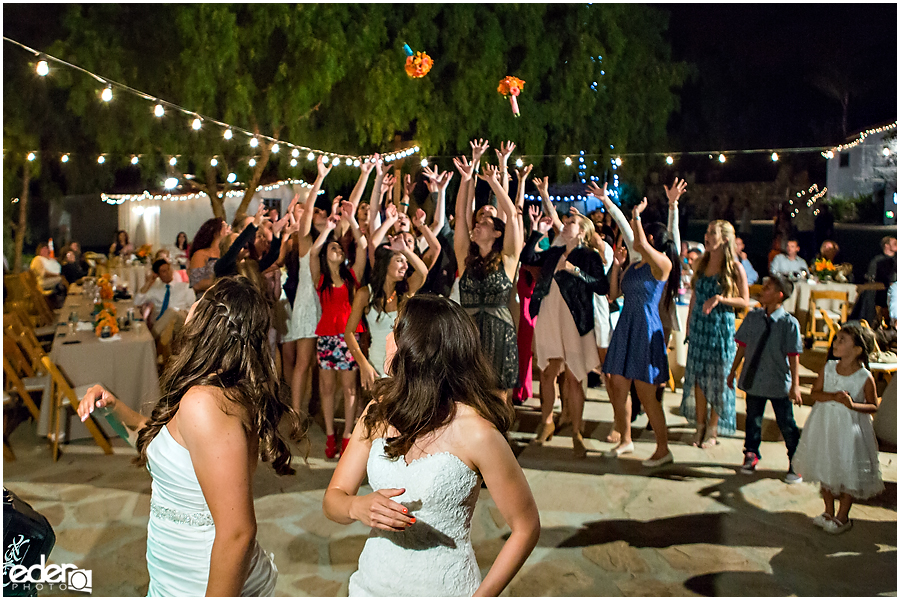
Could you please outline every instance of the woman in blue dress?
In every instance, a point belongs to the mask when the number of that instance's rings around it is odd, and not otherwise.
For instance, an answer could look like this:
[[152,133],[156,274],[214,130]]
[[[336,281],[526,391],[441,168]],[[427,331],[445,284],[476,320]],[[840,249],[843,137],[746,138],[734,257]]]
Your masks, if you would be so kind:
[[[603,368],[607,376],[607,385],[615,416],[615,429],[620,435],[619,443],[606,455],[614,457],[633,452],[634,446],[631,437],[629,392],[633,381],[654,432],[657,444],[656,450],[642,465],[649,467],[656,467],[674,461],[668,448],[666,422],[661,403],[656,398],[656,387],[668,379],[668,367],[665,338],[659,311],[660,300],[668,281],[667,300],[671,303],[681,275],[677,249],[663,223],[652,223],[643,228],[640,216],[647,205],[646,198],[634,208],[630,225],[634,233],[634,250],[642,255],[642,260],[627,267],[619,282],[620,263],[615,260],[610,273],[610,299],[615,299],[621,290],[625,297],[625,302],[609,346]],[[609,202],[604,185],[603,190],[591,188],[588,192],[598,196],[605,204]]]
[[749,306],[749,290],[745,271],[736,257],[734,228],[728,221],[718,220],[710,223],[705,236],[706,251],[697,264],[692,282],[693,290],[685,339],[689,343],[684,379],[681,413],[688,421],[696,424],[696,431],[692,445],[704,448],[716,445],[718,433],[731,434],[736,431],[735,391],[725,383],[736,352],[735,337],[735,312]]

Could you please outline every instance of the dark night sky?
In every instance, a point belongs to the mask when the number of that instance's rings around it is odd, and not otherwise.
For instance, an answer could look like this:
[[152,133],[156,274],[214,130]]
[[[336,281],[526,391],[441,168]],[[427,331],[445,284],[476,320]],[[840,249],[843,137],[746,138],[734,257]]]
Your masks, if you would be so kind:
[[682,110],[669,121],[669,132],[676,149],[694,150],[809,146],[841,143],[841,104],[817,88],[813,83],[816,77],[833,71],[831,78],[849,77],[851,90],[848,115],[848,134],[897,119],[897,4],[831,4],[815,3],[811,4],[667,4],[655,6],[670,13],[669,39],[674,59],[692,62],[698,69],[697,77],[682,90]]
[[[669,120],[672,151],[829,145],[841,142],[841,104],[816,88],[812,79],[832,66],[850,75],[855,93],[850,99],[848,133],[897,119],[897,4],[732,4],[654,4],[671,15],[668,35],[674,59],[694,63],[698,75],[682,89],[680,111]],[[5,4],[3,34],[40,49],[46,47],[59,31],[59,19],[66,5]]]

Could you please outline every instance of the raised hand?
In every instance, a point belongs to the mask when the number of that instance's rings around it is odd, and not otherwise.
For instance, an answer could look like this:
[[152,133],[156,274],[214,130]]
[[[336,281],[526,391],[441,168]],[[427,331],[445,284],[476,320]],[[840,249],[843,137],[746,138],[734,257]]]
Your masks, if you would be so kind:
[[340,211],[340,204],[343,197],[340,195],[338,195],[333,198],[332,203],[332,208],[331,215],[339,218],[341,216]]
[[517,168],[515,169],[518,180],[521,186],[526,180],[528,176],[531,172],[533,168],[532,163],[522,168]]
[[467,157],[462,156],[458,158],[453,158],[453,162],[461,176],[463,181],[468,181],[472,179],[473,175],[475,162],[469,163]]
[[402,235],[397,235],[389,237],[389,247],[392,251],[397,252],[402,252],[408,249]]
[[397,221],[399,217],[397,208],[395,204],[389,203],[385,208],[385,221],[393,223]]
[[487,150],[489,146],[488,140],[482,139],[477,139],[470,142],[470,147],[472,148],[473,164],[478,164],[478,163],[483,155]]
[[450,171],[446,171],[441,173],[437,181],[438,187],[438,191],[446,191],[448,185],[452,178],[454,174]]
[[664,185],[669,204],[672,205],[677,202],[681,195],[685,193],[687,185],[684,179],[680,180],[676,177],[671,188]]
[[323,155],[319,155],[316,162],[317,164],[318,177],[323,178],[329,173],[333,166],[331,161],[326,161],[326,157]]
[[396,180],[395,176],[391,174],[386,174],[382,180],[381,193],[384,194],[391,190],[395,184]]
[[542,178],[535,177],[532,181],[538,190],[542,197],[549,196],[549,178],[546,176]]
[[647,198],[645,196],[640,203],[633,207],[632,212],[632,218],[635,219],[639,218],[641,213],[645,210],[648,204]]
[[542,216],[538,223],[538,230],[542,235],[546,235],[552,227],[552,219],[547,216]]
[[253,223],[258,229],[262,223],[268,220],[268,218],[266,215],[266,209],[264,203],[260,202],[257,210],[254,217]]
[[434,168],[428,167],[423,167],[423,173],[428,179],[432,180],[436,180],[439,178],[440,172],[436,165]]
[[507,163],[508,159],[515,148],[516,147],[514,143],[510,141],[506,141],[508,142],[501,143],[499,151],[495,149],[499,162],[503,164]]
[[412,222],[417,228],[421,228],[425,227],[426,213],[423,209],[420,208],[416,210],[414,218]]
[[587,194],[595,197],[603,201],[608,200],[607,183],[604,183],[602,188],[598,186],[595,182],[591,182],[586,186],[585,190]]
[[353,204],[348,201],[341,201],[340,206],[341,214],[342,218],[348,221],[355,221],[354,209]]
[[531,223],[531,227],[533,231],[538,231],[538,224],[539,220],[543,217],[542,211],[535,205],[531,205],[528,210],[529,212],[529,218]]
[[620,267],[624,264],[628,256],[627,246],[620,241],[619,246],[615,249],[614,256],[614,260],[616,265]]
[[336,228],[340,221],[340,216],[332,214],[327,220],[325,224],[325,230],[330,232]]
[[369,160],[361,161],[360,168],[362,172],[368,175],[376,167],[375,163]]
[[376,176],[381,177],[384,172],[384,162],[380,154],[376,153],[372,155],[372,163],[376,172]]
[[478,176],[489,183],[492,181],[499,182],[500,171],[498,167],[494,166],[495,165],[486,164],[484,168],[484,172],[479,174]]
[[273,222],[272,232],[274,236],[278,236],[285,228],[288,224],[291,216],[291,212],[287,212],[284,216],[274,223]]
[[411,174],[407,174],[404,178],[403,191],[404,195],[411,197],[413,193],[416,186],[416,182],[413,178]]

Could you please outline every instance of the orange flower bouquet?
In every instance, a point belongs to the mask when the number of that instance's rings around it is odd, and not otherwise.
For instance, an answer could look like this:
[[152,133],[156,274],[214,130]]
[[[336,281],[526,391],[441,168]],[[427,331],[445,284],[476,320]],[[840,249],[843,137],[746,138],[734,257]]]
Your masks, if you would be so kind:
[[422,78],[430,71],[433,65],[433,61],[430,56],[423,52],[416,52],[416,53],[407,57],[405,67],[407,75],[412,78]]
[[111,335],[116,335],[119,331],[117,323],[114,314],[111,314],[108,310],[104,309],[97,316],[97,320],[95,324],[95,334],[97,337],[101,337],[103,328],[108,326],[110,329]]
[[114,296],[114,291],[110,279],[106,276],[102,276],[97,282],[100,288],[101,299],[106,300],[112,300]]
[[815,260],[814,267],[814,271],[817,278],[821,280],[825,279],[829,280],[834,278],[838,271],[832,261],[822,258]]
[[517,98],[526,83],[522,80],[512,76],[507,76],[499,82],[497,90],[499,93],[505,97],[509,96],[511,107],[515,117],[519,117],[520,113],[517,102]]

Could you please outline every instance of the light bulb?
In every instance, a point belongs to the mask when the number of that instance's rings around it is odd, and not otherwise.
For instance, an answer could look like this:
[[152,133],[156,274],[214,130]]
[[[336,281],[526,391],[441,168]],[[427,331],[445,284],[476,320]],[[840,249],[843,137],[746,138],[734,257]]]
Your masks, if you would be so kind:
[[572,160],[570,157],[566,157],[564,162],[566,166],[571,166],[572,164]]
[[313,152],[311,152],[307,155],[307,159],[310,161],[314,161],[315,160],[315,156]]
[[177,158],[173,156],[173,157],[170,158],[169,163],[171,166],[175,166],[177,163]]
[[292,151],[291,155],[295,158],[299,157],[299,149],[295,148]]
[[39,76],[45,76],[49,74],[49,66],[46,60],[40,60],[37,64],[36,71]]
[[165,112],[164,108],[161,104],[157,104],[154,109],[154,114],[156,117],[160,117],[164,116]]
[[131,164],[134,165],[138,164],[139,161],[139,157],[136,155],[131,158]]
[[726,162],[726,158],[724,154],[719,154],[718,159],[718,160],[720,163],[724,163]]
[[292,158],[290,162],[290,166],[295,167],[297,166],[297,160],[293,158]]
[[428,163],[429,164],[427,159],[422,159],[421,161],[421,165],[424,169],[424,167],[428,167]]
[[352,165],[352,159],[348,158],[345,160],[345,164],[348,166]]
[[361,161],[358,159],[357,159],[353,161],[353,166],[356,167],[360,167],[361,165]]
[[773,162],[777,162],[779,159],[778,154],[775,152],[774,151],[771,155],[771,159]]
[[192,123],[192,129],[195,130],[199,130],[201,127],[201,119],[199,118],[195,118]]
[[97,160],[98,164],[102,164],[105,163],[105,157],[102,155],[100,155]]
[[224,139],[228,140],[232,139],[233,135],[232,130],[227,128],[223,134]]
[[419,146],[416,146],[413,148],[414,152],[418,152],[419,150]]
[[210,161],[210,165],[215,168],[218,164],[218,162],[216,158],[212,158]]
[[674,164],[674,160],[672,156],[667,156],[666,159],[666,163],[670,165]]
[[256,162],[255,158],[251,158],[248,163],[250,167],[254,167],[256,166]]
[[253,137],[254,138],[251,138],[249,143],[251,147],[257,147],[259,142],[257,138]]
[[226,179],[228,183],[233,183],[235,182],[237,177],[235,173],[231,172],[232,173],[229,173]]
[[524,164],[524,161],[520,158],[519,157],[516,161],[516,166],[521,168]]
[[337,157],[335,157],[332,162],[333,167],[334,166],[336,166],[340,163],[340,159]]
[[622,164],[622,160],[619,156],[615,159],[615,163],[617,166],[621,166]]
[[31,152],[27,155],[27,160],[30,161],[34,161],[36,157],[35,153]]
[[178,186],[178,181],[176,178],[172,177],[173,178],[167,178],[164,185],[165,189],[173,189]]
[[111,87],[106,87],[101,93],[101,99],[106,102],[110,102],[112,99],[113,95]]
[[889,148],[885,147],[882,152],[884,157],[888,157],[891,155],[891,151]]
[[271,149],[271,152],[274,153],[278,153],[280,149],[279,145],[278,144],[274,144]]
[[61,162],[66,163],[69,161],[69,156],[70,155],[66,154],[61,157]]

